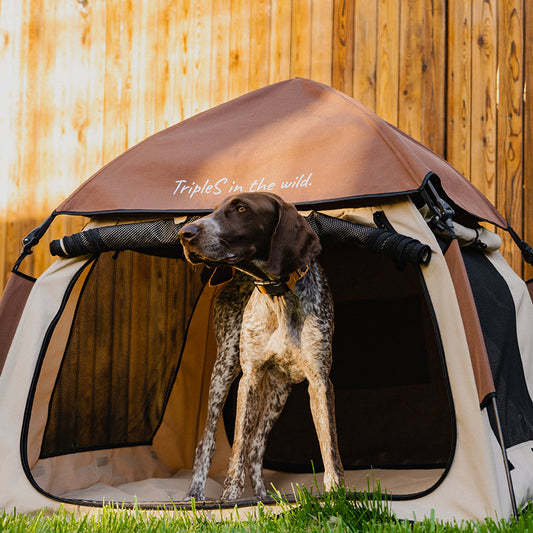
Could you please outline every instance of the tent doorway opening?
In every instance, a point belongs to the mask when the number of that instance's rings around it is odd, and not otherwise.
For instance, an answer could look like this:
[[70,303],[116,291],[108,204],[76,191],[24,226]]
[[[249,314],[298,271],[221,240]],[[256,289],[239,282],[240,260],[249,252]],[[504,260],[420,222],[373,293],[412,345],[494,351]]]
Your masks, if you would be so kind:
[[[208,381],[216,350],[210,315],[215,290],[207,286],[201,272],[180,260],[129,252],[103,253],[84,261],[72,283],[61,310],[46,337],[25,424],[26,469],[33,484],[42,492],[62,500],[92,502],[128,501],[169,503],[181,500],[187,490],[195,447],[205,421]],[[455,422],[438,329],[419,268],[408,264],[400,268],[391,259],[370,251],[326,247],[320,259],[327,273],[335,304],[335,329],[331,378],[335,387],[338,436],[348,487],[365,490],[379,477],[381,490],[400,498],[419,496],[438,485],[452,459],[455,445]],[[266,482],[289,494],[295,484],[313,485],[315,476],[322,468],[318,443],[311,417],[306,383],[295,386],[285,408],[270,435],[264,464]],[[214,500],[219,498],[233,434],[236,391],[235,383],[224,409],[206,495]]]

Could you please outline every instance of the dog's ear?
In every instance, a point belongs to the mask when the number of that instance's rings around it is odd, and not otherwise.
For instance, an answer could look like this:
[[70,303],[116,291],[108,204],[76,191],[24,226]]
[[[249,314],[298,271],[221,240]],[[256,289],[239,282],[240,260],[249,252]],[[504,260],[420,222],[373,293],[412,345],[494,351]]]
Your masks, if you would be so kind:
[[294,206],[278,199],[279,219],[272,238],[270,254],[267,267],[269,272],[276,276],[285,276],[292,272],[309,264],[321,251],[321,245],[318,237]]

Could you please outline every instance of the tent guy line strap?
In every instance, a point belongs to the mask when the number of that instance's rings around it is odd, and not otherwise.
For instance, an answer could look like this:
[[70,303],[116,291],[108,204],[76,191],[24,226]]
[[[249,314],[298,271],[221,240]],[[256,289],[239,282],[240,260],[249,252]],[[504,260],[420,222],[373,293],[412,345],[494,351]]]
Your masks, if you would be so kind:
[[509,233],[522,253],[523,258],[528,264],[533,265],[533,248],[524,241],[518,235],[510,225],[508,225],[507,229]]
[[[100,252],[131,250],[149,254],[170,257],[184,257],[178,234],[182,226],[199,217],[189,217],[184,223],[176,224],[173,219],[168,219],[94,228],[55,240],[50,243],[50,251],[53,256],[70,257]],[[431,247],[413,238],[395,233],[385,229],[365,226],[319,213],[313,211],[306,219],[311,227],[317,234],[323,244],[371,250],[388,257],[402,265],[409,263],[419,265],[427,265],[431,257]]]

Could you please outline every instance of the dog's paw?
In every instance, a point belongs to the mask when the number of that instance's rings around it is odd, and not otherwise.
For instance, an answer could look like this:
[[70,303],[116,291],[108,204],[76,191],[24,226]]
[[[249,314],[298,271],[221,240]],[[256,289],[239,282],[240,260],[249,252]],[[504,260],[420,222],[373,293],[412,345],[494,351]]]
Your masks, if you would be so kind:
[[205,495],[203,491],[199,490],[191,490],[184,496],[183,501],[190,501],[193,499],[196,501],[204,501],[205,499]]
[[233,485],[231,486],[225,486],[221,497],[224,500],[233,500],[238,499],[241,495],[243,490],[244,489],[237,486]]
[[258,488],[254,490],[254,494],[256,498],[261,499],[265,499],[269,496],[268,495],[267,491],[264,485],[263,486]]

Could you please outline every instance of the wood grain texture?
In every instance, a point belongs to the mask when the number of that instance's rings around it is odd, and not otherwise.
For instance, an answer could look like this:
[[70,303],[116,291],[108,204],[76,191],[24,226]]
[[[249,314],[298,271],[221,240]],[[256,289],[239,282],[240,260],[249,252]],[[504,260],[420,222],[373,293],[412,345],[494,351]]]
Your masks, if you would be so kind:
[[354,3],[348,0],[335,0],[333,18],[334,16],[333,27],[333,45],[332,86],[351,96],[353,95],[353,86],[354,52]]
[[[524,80],[523,76],[524,52],[523,36],[524,24],[523,2],[519,0],[500,0],[498,16],[498,98],[497,102],[498,110],[497,135],[498,139],[496,205],[517,233],[522,234],[524,228],[523,209],[523,114]],[[502,234],[504,255],[516,271],[522,273],[522,258],[520,252],[507,234]]]
[[446,60],[444,51],[446,42],[445,29],[446,15],[443,2],[420,2],[412,0],[401,3],[400,30],[400,83],[399,106],[399,126],[407,133],[441,155],[445,153],[445,128],[446,114],[444,89],[445,85]]
[[269,77],[272,84],[290,78],[291,74],[291,38],[292,16],[292,2],[285,0],[271,0],[270,17]]
[[312,9],[311,0],[292,0],[291,25],[291,77],[298,77],[309,78],[311,74],[311,31]]
[[[171,0],[109,0],[105,2],[68,0],[52,3],[36,0],[0,0],[0,66],[3,76],[0,105],[0,287],[4,284],[21,247],[21,239],[46,218],[59,202],[106,162],[154,132],[253,89],[296,76],[308,77],[335,87],[361,100],[365,105],[451,161],[509,218],[513,228],[533,240],[533,108],[528,93],[533,83],[532,6],[523,0],[368,0],[199,0],[190,3]],[[52,262],[47,248],[48,240],[77,231],[85,220],[66,217],[53,224],[50,234],[24,264],[23,272],[36,276]],[[521,274],[524,268],[515,246],[505,237],[504,255]]]
[[333,42],[333,24],[334,0],[312,0],[312,16],[311,39],[311,79],[331,86],[332,81],[332,64]]
[[496,199],[496,171],[497,137],[496,127],[497,121],[497,75],[498,67],[497,44],[497,4],[495,0],[472,0],[472,70],[470,75],[471,81],[471,115],[470,119],[471,137],[471,166],[469,176],[473,184],[495,205]]
[[[524,208],[523,219],[524,223],[523,234],[528,243],[533,243],[533,97],[531,93],[533,86],[533,2],[525,2],[524,47],[524,130],[523,134],[524,144],[524,166],[523,170],[524,182]],[[533,266],[526,264],[524,274],[525,280],[533,279]],[[530,89],[528,94],[527,90],[528,86]]]
[[353,97],[371,110],[376,111],[376,82],[377,74],[376,70],[377,56],[377,25],[378,3],[365,0],[358,0],[355,2],[354,23],[354,50],[353,83]]
[[466,177],[470,179],[471,139],[471,126],[470,122],[472,101],[472,81],[470,75],[472,68],[472,8],[471,1],[465,0],[450,0],[448,6],[448,37],[449,41],[448,52],[447,107],[448,118],[447,125],[447,148],[446,155],[449,162]]
[[398,124],[399,80],[400,54],[400,28],[399,24],[400,16],[400,0],[379,0],[378,6],[376,76],[376,113],[384,119],[393,124]]

